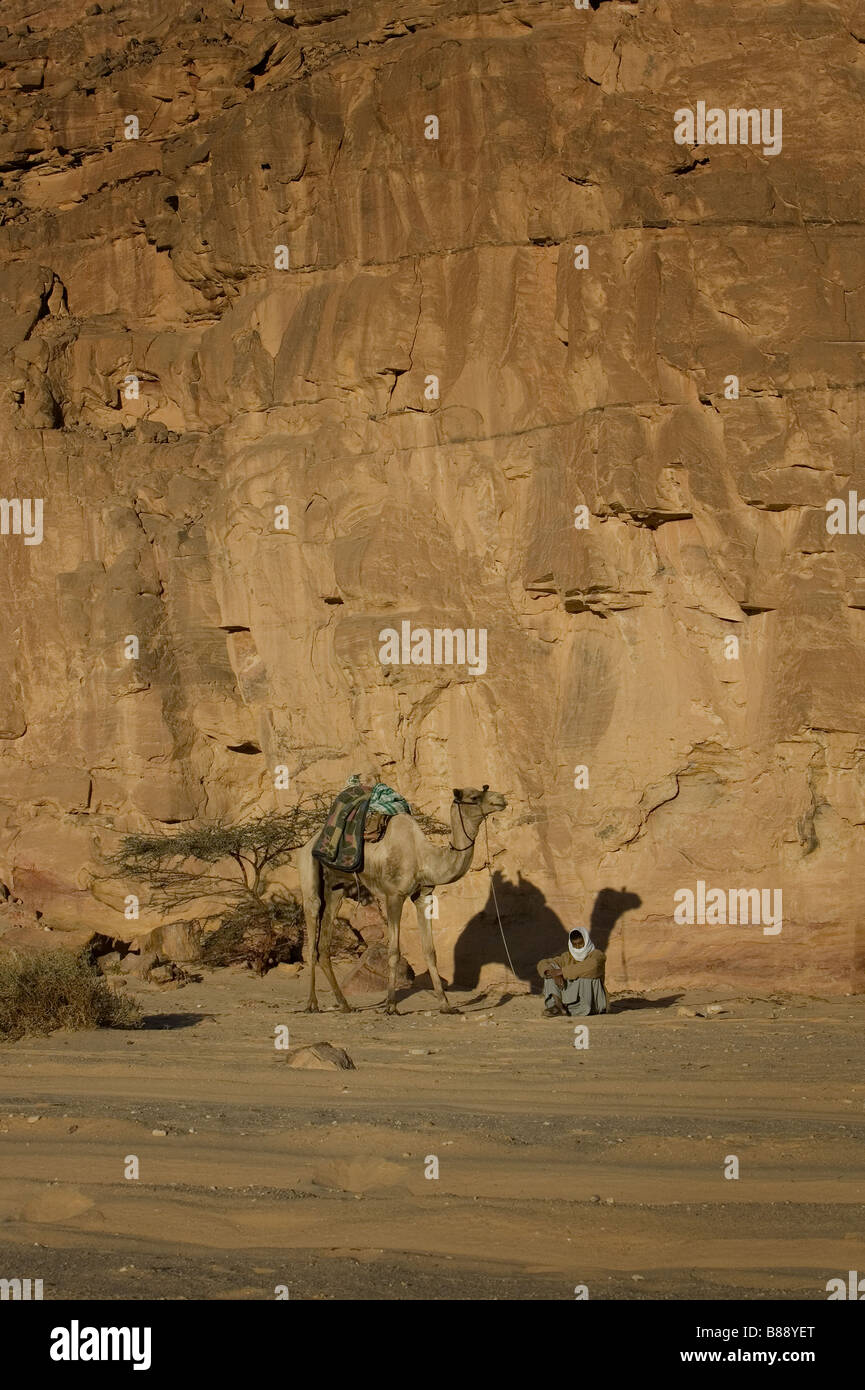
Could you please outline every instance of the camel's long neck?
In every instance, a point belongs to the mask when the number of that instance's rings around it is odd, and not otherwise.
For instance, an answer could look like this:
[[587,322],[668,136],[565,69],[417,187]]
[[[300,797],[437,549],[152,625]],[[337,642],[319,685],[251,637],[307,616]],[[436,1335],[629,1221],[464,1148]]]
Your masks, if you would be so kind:
[[479,832],[482,817],[475,808],[462,807],[454,801],[451,807],[451,845],[455,848],[437,848],[436,858],[436,884],[445,884],[457,880],[467,872],[473,860],[475,841]]

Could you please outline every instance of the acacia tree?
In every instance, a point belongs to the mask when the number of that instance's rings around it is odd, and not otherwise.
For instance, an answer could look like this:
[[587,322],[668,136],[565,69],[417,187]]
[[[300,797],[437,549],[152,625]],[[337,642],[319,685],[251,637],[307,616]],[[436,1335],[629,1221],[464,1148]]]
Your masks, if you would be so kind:
[[194,920],[200,923],[218,920],[222,926],[206,940],[206,958],[217,964],[245,959],[262,973],[293,952],[299,953],[303,937],[301,904],[272,881],[274,872],[323,824],[330,802],[327,797],[315,795],[281,812],[272,812],[237,825],[220,822],[203,823],[174,833],[135,833],[125,836],[118,851],[108,861],[117,877],[150,884],[152,903],[171,912],[195,910]]

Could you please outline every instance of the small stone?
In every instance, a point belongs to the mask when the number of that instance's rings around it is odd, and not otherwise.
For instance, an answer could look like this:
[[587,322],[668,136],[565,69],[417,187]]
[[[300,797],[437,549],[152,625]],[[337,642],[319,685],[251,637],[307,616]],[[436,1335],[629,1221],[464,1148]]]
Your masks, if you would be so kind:
[[132,974],[144,980],[148,979],[152,969],[158,966],[159,958],[157,953],[152,950],[145,950],[139,954],[131,952],[124,957],[120,964],[120,969],[123,974]]
[[167,1131],[163,1129],[153,1129],[151,1132],[154,1137],[167,1137]]
[[345,1050],[326,1041],[321,1041],[308,1046],[303,1046],[292,1049],[285,1055],[288,1067],[304,1069],[356,1069],[352,1060]]

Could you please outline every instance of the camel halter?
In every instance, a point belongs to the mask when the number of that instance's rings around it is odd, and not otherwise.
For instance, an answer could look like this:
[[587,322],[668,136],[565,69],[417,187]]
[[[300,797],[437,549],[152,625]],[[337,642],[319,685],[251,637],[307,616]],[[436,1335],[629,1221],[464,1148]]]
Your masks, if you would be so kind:
[[453,845],[452,840],[449,842],[449,846],[454,852],[461,853],[475,845],[477,834],[473,840],[469,836],[464,823],[462,815],[462,802],[455,802],[457,807],[460,820],[461,828],[463,832],[469,840],[469,845],[459,849]]

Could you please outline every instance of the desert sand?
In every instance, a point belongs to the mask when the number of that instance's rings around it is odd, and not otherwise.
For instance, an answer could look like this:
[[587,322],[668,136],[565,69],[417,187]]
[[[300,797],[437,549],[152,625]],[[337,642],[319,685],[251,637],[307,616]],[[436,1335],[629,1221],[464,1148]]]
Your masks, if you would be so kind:
[[[369,997],[353,1015],[304,1013],[306,980],[277,969],[262,979],[233,967],[176,990],[132,982],[147,1021],[144,1030],[62,1034],[0,1047],[0,1262],[6,1272],[44,1280],[46,1299],[273,1299],[281,1285],[292,1299],[565,1299],[583,1284],[590,1299],[826,1299],[826,1280],[863,1267],[863,1104],[865,1100],[865,1000],[669,992],[613,996],[614,1013],[588,1020],[589,1048],[574,1048],[576,1020],[542,1018],[538,997],[495,991],[455,994],[460,1016],[432,1013],[433,994],[415,987],[389,1020]],[[288,1024],[292,1047],[325,1039],[348,1050],[357,1070],[293,1070],[273,1042],[279,1024]],[[129,1155],[139,1158],[139,1180],[123,1177]],[[739,1158],[739,1180],[723,1177],[730,1154]],[[684,1015],[710,1003],[726,1011],[707,1017]],[[439,1160],[438,1179],[423,1176],[431,1155]]]

